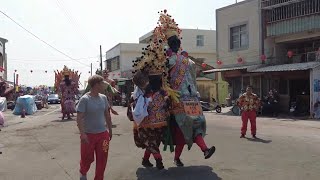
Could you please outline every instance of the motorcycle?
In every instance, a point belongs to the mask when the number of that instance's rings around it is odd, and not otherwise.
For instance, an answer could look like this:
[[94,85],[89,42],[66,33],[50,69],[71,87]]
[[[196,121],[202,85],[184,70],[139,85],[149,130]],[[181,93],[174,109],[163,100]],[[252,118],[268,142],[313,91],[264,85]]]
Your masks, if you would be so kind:
[[206,102],[204,101],[200,101],[202,108],[203,111],[214,111],[214,109],[217,113],[221,113],[222,109],[220,105],[214,100],[213,99],[213,103]]
[[16,105],[15,101],[8,101],[7,104],[7,108],[13,111],[15,107],[15,103]]
[[40,95],[36,95],[35,98],[35,103],[38,110],[42,110],[40,109],[44,108],[44,104],[43,97]]

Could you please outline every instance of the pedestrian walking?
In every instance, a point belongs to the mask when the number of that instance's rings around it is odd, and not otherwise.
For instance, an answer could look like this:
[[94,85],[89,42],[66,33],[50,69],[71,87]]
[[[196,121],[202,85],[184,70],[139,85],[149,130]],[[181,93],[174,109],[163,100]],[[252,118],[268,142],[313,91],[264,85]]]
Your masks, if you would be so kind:
[[237,102],[238,106],[240,107],[241,113],[242,125],[241,130],[241,134],[240,138],[244,138],[246,134],[248,120],[250,120],[251,129],[251,133],[253,138],[256,138],[256,118],[257,112],[259,109],[261,105],[260,104],[260,100],[256,94],[254,94],[252,90],[253,90],[251,85],[249,85],[248,87],[247,85],[246,93],[245,93],[242,95],[240,97]]
[[81,97],[77,106],[77,124],[80,132],[81,146],[80,176],[80,180],[87,180],[87,176],[86,176],[91,164],[94,160],[94,153],[96,158],[96,167],[95,176],[94,180],[103,180],[108,157],[109,143],[112,137],[112,127],[111,118],[109,110],[109,103],[106,96],[99,93],[104,89],[103,77],[98,75],[94,75],[89,78],[88,82],[91,87],[90,91]]

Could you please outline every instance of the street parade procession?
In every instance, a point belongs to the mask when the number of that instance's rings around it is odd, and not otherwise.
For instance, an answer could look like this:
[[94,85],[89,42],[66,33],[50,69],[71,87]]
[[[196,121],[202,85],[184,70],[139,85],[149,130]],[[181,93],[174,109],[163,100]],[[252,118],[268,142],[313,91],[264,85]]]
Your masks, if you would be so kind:
[[83,1],[59,0],[27,3],[19,0],[1,2],[0,15],[0,180],[22,180],[26,179],[43,180],[110,180],[270,180],[318,180],[320,176],[320,11],[320,0],[243,0],[209,1],[146,1]]
[[59,72],[60,71],[55,71],[55,88],[60,95],[61,97],[61,105],[62,121],[65,118],[71,119],[71,115],[73,115],[73,113],[76,113],[75,106],[75,99],[79,92],[78,87],[79,89],[79,84],[80,74],[76,71],[68,69],[67,66],[64,66],[63,70]]
[[186,56],[182,55],[179,51],[181,48],[180,35],[181,31],[178,27],[176,23],[166,11],[160,13],[158,27],[154,28],[152,39],[149,45],[145,48],[140,59],[135,61],[134,66],[134,73],[133,80],[135,87],[132,97],[131,111],[128,115],[134,124],[134,136],[135,144],[139,147],[145,149],[142,165],[146,167],[152,167],[153,165],[149,160],[151,153],[156,161],[156,166],[159,170],[164,168],[160,151],[159,146],[162,140],[165,146],[171,146],[176,145],[175,148],[170,147],[171,150],[175,149],[174,163],[178,166],[184,166],[180,157],[185,144],[190,149],[193,143],[197,144],[203,152],[206,160],[216,151],[214,146],[208,148],[203,138],[206,133],[206,126],[205,117],[203,116],[200,101],[197,96],[197,90],[195,82],[195,70],[194,63]]
[[[134,61],[133,68],[133,82],[135,87],[130,99],[127,112],[127,116],[133,123],[133,139],[136,146],[145,150],[144,151],[141,165],[147,168],[155,166],[149,161],[152,154],[156,162],[156,168],[160,170],[165,168],[163,162],[160,149],[161,142],[163,142],[165,152],[169,146],[170,151],[174,153],[173,161],[176,166],[180,167],[185,165],[180,158],[185,144],[190,150],[194,142],[198,145],[202,152],[205,159],[209,159],[215,151],[215,146],[208,147],[203,138],[206,133],[206,122],[197,93],[197,87],[195,83],[195,71],[194,62],[190,60],[187,56],[180,53],[181,48],[180,35],[181,31],[178,27],[176,23],[165,10],[160,13],[158,25],[154,30],[152,38],[150,42],[143,50],[141,58]],[[115,115],[119,114],[112,109],[112,96],[116,94],[117,90],[110,84],[114,81],[108,79],[108,72],[104,69],[102,76],[98,75],[91,76],[88,81],[88,86],[85,93],[80,99],[77,108],[77,120],[78,126],[81,136],[81,159],[80,166],[81,180],[87,179],[87,173],[93,160],[94,154],[96,154],[96,170],[95,179],[103,179],[103,175],[107,164],[109,144],[112,136],[112,127],[110,111]],[[62,92],[69,92],[74,98],[74,89],[64,90],[69,76],[68,72],[63,71],[64,79],[60,84]],[[65,102],[62,109],[70,109],[70,111],[64,110],[69,118],[74,108],[67,108],[67,103]],[[74,101],[68,105],[74,106]],[[68,94],[63,93],[68,98]]]

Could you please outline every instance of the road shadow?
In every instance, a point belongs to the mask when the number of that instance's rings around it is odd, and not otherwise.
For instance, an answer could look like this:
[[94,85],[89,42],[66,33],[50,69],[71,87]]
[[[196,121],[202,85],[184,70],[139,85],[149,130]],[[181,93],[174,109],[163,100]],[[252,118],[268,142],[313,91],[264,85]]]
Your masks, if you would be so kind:
[[222,107],[222,112],[220,113],[216,113],[219,115],[236,116],[240,116],[240,114],[238,113],[236,114],[232,112],[232,107],[224,107],[223,109]]
[[248,141],[257,142],[263,143],[267,144],[272,142],[272,140],[266,140],[259,138],[247,138],[246,136],[246,138]]
[[72,118],[70,119],[62,119],[64,120],[60,119],[54,120],[51,122],[65,122],[76,121],[76,118]]
[[167,169],[161,170],[159,170],[155,168],[138,168],[137,173],[136,171],[137,179],[140,180],[191,180],[195,179],[204,180],[219,180],[223,179],[219,177],[218,176],[215,172],[214,173],[212,167],[206,166],[190,166],[188,167],[171,167],[166,170]]

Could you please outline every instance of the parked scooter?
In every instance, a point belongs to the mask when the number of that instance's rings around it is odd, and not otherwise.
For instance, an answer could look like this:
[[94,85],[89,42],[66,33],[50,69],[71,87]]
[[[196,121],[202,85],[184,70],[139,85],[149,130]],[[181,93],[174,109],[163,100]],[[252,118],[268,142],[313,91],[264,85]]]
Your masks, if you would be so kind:
[[214,111],[214,109],[217,113],[221,113],[222,109],[220,105],[218,104],[214,98],[213,99],[213,103],[206,102],[204,101],[200,101],[203,111]]
[[295,115],[297,104],[296,106],[296,102],[291,102],[290,107],[290,113],[291,115]]

